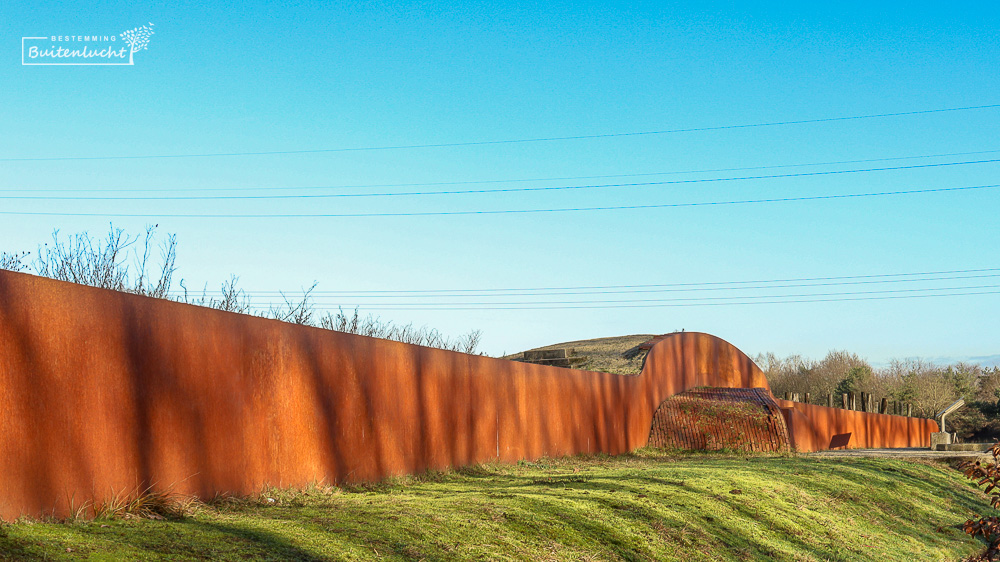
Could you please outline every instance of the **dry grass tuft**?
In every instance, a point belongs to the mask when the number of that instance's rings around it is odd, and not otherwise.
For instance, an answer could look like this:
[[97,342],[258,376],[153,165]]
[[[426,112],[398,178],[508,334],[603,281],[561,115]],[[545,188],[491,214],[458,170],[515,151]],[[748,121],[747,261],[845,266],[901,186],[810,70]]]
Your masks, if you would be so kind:
[[170,490],[158,490],[150,486],[143,490],[135,489],[131,491],[115,493],[111,498],[93,506],[95,519],[125,519],[136,518],[153,519],[178,518],[193,514],[200,508],[201,502],[195,498],[174,492]]
[[[623,353],[656,336],[648,334],[633,335],[599,338],[566,342],[537,348],[527,351],[535,351],[566,348],[573,348],[577,356],[587,356],[587,360],[574,368],[578,369],[630,375],[640,373],[645,356],[645,351],[629,359],[622,356]],[[505,356],[504,359],[515,359],[522,356],[523,352]]]

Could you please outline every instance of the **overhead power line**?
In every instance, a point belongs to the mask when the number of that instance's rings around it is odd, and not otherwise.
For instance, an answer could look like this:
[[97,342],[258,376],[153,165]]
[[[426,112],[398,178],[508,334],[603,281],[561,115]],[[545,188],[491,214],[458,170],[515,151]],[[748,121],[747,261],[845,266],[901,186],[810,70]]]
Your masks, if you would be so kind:
[[[993,284],[892,289],[721,296],[701,296],[655,299],[586,300],[505,302],[499,301],[475,302],[441,301],[452,296],[500,298],[515,296],[546,296],[555,291],[572,290],[600,292],[611,289],[640,293],[647,289],[708,290],[739,291],[838,285],[853,285],[877,283],[925,282],[1000,276],[1000,267],[967,269],[851,275],[651,284],[486,288],[460,289],[374,290],[341,292],[333,291],[307,291],[309,297],[338,298],[343,301],[338,306],[312,302],[311,308],[317,312],[327,312],[358,307],[366,312],[397,311],[540,310],[650,308],[812,303],[958,297],[1000,294],[1000,284]],[[408,303],[363,303],[347,300],[353,297],[368,298],[386,296],[436,300]],[[275,293],[270,291],[245,292],[254,308],[288,305],[287,293],[278,291],[285,302],[254,303],[251,297]]]
[[[659,303],[678,302],[712,302],[769,299],[804,298],[867,295],[898,294],[912,294],[929,293],[937,291],[950,291],[980,289],[999,289],[1000,284],[920,288],[849,291],[818,293],[797,293],[772,295],[696,296],[692,297],[646,298],[607,300],[552,300],[489,302],[425,302],[391,303],[392,306],[405,307],[415,310],[439,306],[516,306],[598,304]],[[264,303],[270,305],[282,304],[275,302]]]
[[335,153],[344,152],[400,150],[515,144],[597,139],[645,136],[740,129],[809,124],[921,115],[1000,108],[1000,104],[983,105],[858,115],[751,123],[666,129],[658,130],[559,136],[434,143],[385,145],[294,150],[254,151],[168,154],[127,155],[105,156],[79,156],[0,158],[0,161],[9,162],[86,160],[115,160],[222,157]]
[[[479,310],[543,310],[590,309],[649,308],[719,306],[813,303],[904,299],[953,297],[958,296],[975,296],[1000,294],[1000,290],[987,290],[985,291],[964,291],[934,294],[888,295],[854,297],[854,296],[823,298],[793,298],[792,300],[782,299],[781,295],[770,297],[778,300],[749,300],[725,302],[686,302],[623,304],[590,304],[526,306],[518,305],[513,306],[499,305],[477,306],[449,306],[409,307],[396,305],[364,307],[364,311],[456,311]],[[335,309],[316,307],[317,311],[327,311]]]
[[0,211],[0,215],[11,216],[64,216],[87,217],[132,218],[364,218],[387,217],[456,216],[469,216],[577,212],[655,209],[756,204],[864,198],[967,191],[989,189],[1000,187],[1000,183],[985,185],[843,194],[774,198],[634,205],[523,209],[444,211],[391,212],[347,213],[260,213],[236,214],[210,213],[197,214],[193,213],[102,213],[80,212],[28,211]]
[[1000,162],[1000,158],[968,161],[906,165],[900,166],[779,174],[714,178],[705,178],[648,182],[580,185],[572,186],[553,186],[454,190],[366,193],[300,194],[260,195],[141,196],[94,196],[74,195],[70,196],[32,195],[28,196],[16,195],[0,195],[1,200],[32,200],[117,201],[172,201],[201,200],[247,200],[308,199],[417,196],[549,191],[596,189],[725,182],[820,176],[906,170],[992,163]]
[[[921,277],[904,278],[870,279],[865,276],[847,277],[844,281],[798,282],[765,281],[755,282],[728,282],[692,284],[642,285],[611,286],[593,289],[582,288],[518,289],[460,289],[381,291],[310,291],[309,296],[316,299],[346,299],[353,298],[376,299],[467,297],[495,297],[528,296],[631,294],[686,292],[765,290],[791,288],[845,286],[899,283],[920,283],[934,281],[991,278],[1000,277],[1000,273],[982,273],[967,275],[928,276],[929,274],[915,274],[895,274]],[[288,295],[288,291],[258,291],[242,290],[249,297],[271,297]],[[219,290],[205,291],[201,294],[215,296],[223,293]],[[999,268],[972,271],[1000,271]],[[181,296],[181,292],[174,292],[173,296]]]
[[[395,311],[532,310],[644,308],[810,303],[966,296],[1000,294],[1000,284],[991,284],[822,292],[799,292],[775,294],[740,294],[724,296],[694,296],[663,298],[593,299],[506,301],[457,301],[440,299],[479,297],[494,299],[521,296],[571,295],[577,293],[551,293],[564,290],[594,291],[586,294],[599,294],[610,289],[622,290],[621,294],[641,293],[649,289],[660,289],[686,291],[737,291],[754,290],[772,291],[776,289],[839,285],[843,286],[878,283],[921,283],[959,279],[974,279],[1000,276],[1000,268],[971,269],[855,275],[653,284],[572,286],[563,287],[402,290],[394,291],[377,290],[342,292],[319,292],[322,299],[341,299],[340,304],[311,303],[311,308],[319,313],[358,307],[366,312]],[[349,299],[356,298],[368,299],[387,296],[423,300],[413,302],[367,303]],[[285,292],[278,292],[285,302],[253,303],[255,308],[285,305],[289,302]],[[250,298],[272,292],[243,292]],[[316,291],[308,291],[308,298],[318,297]]]
[[[423,182],[368,184],[347,184],[316,186],[279,186],[192,188],[168,188],[174,192],[182,192],[277,191],[292,191],[410,187],[429,187],[453,185],[469,185],[558,181],[693,174],[825,166],[936,158],[990,154],[999,153],[1000,149],[902,156],[847,160],[751,166],[705,169],[651,172],[528,178],[519,178]],[[140,188],[136,187],[124,188],[0,188],[0,193],[18,192],[47,193],[85,192],[92,193],[129,193],[162,192],[166,188]]]

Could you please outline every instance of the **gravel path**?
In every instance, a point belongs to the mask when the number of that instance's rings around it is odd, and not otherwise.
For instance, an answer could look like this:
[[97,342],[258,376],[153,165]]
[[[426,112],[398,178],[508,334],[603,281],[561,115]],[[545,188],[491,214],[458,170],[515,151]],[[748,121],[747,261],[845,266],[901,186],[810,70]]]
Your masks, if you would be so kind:
[[979,458],[993,458],[987,453],[975,451],[932,451],[926,448],[895,448],[893,449],[854,449],[830,450],[804,454],[804,456],[824,458],[889,458],[908,459],[931,460],[948,463],[947,462],[968,460]]

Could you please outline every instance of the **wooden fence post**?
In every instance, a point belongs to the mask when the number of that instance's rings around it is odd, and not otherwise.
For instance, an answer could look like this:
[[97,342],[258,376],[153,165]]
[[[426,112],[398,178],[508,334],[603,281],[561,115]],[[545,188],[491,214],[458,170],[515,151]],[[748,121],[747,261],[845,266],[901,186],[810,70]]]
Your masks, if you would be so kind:
[[828,392],[827,397],[827,405],[830,409],[834,407],[833,394]]

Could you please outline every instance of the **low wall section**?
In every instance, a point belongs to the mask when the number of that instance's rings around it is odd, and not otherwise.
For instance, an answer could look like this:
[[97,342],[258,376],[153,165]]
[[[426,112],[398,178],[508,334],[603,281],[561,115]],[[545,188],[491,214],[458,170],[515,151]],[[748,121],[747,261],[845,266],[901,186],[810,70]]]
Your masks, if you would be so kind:
[[841,448],[879,448],[930,447],[930,433],[939,431],[938,424],[930,419],[854,411],[782,400],[777,400],[785,416],[793,448],[802,452]]

